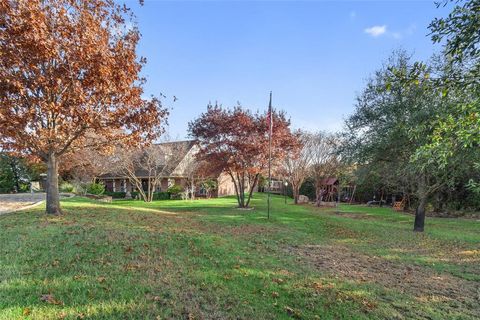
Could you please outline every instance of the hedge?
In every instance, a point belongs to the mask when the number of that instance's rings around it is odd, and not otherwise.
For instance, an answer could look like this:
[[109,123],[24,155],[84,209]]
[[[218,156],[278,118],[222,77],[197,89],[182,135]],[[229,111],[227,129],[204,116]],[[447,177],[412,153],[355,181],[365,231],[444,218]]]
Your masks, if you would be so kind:
[[[170,200],[171,198],[171,194],[168,192],[154,192],[153,195],[153,200]],[[131,192],[132,197],[135,198],[139,195],[139,192]]]
[[125,198],[126,194],[126,192],[106,192],[103,194],[110,196],[114,199],[121,199]]

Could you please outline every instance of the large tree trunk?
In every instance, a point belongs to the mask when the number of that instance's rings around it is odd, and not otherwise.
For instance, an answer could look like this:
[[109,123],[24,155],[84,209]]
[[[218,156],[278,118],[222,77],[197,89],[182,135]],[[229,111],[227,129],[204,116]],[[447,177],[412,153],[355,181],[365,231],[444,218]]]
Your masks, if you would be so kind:
[[294,204],[298,204],[299,196],[299,185],[295,185],[295,186],[292,185],[294,200]]
[[424,174],[418,176],[417,194],[419,203],[416,210],[414,226],[414,232],[424,232],[425,214],[425,208],[427,203],[428,197],[426,178]]
[[423,196],[419,201],[418,207],[417,207],[415,216],[414,229],[415,232],[423,232],[424,230],[425,216],[425,206],[426,208],[427,197]]
[[46,193],[47,191],[46,200],[46,210],[47,214],[57,215],[61,214],[60,201],[59,189],[58,180],[58,161],[54,153],[49,153],[47,160],[47,168]]

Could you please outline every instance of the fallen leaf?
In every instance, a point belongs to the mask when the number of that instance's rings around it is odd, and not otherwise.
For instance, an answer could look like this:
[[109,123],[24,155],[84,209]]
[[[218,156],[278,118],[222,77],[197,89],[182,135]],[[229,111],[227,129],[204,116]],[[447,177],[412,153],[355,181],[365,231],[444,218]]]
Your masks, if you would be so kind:
[[45,294],[40,297],[40,300],[46,302],[50,304],[59,305],[63,305],[63,302],[57,299],[51,294]]

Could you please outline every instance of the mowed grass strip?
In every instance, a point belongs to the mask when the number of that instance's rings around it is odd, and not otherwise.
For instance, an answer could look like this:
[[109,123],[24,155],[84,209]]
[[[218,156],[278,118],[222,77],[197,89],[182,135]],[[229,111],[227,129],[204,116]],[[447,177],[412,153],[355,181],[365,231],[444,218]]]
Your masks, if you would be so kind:
[[376,208],[342,205],[338,208],[324,209],[306,206],[285,205],[283,197],[273,197],[272,218],[266,219],[265,194],[256,194],[253,201],[254,211],[237,210],[235,198],[188,201],[159,201],[151,203],[121,200],[106,204],[79,198],[68,199],[62,203],[67,214],[60,217],[45,217],[42,208],[0,216],[0,319],[330,319],[381,319],[386,318],[475,319],[480,317],[479,285],[480,277],[480,222],[475,220],[431,218],[427,220],[426,233],[418,234],[412,232],[413,216],[397,213],[388,208]]

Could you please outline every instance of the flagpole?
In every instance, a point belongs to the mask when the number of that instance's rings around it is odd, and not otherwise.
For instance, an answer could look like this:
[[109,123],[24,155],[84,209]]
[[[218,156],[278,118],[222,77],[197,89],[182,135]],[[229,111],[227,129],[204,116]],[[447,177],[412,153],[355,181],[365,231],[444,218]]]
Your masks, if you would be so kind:
[[267,219],[271,218],[270,217],[270,204],[271,184],[271,149],[272,129],[273,123],[272,102],[272,92],[270,92],[269,111],[268,110],[269,118],[269,150],[268,171],[268,177],[269,175],[268,182],[268,187],[267,206]]

